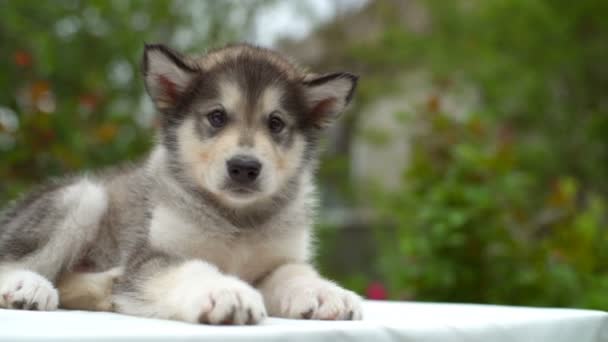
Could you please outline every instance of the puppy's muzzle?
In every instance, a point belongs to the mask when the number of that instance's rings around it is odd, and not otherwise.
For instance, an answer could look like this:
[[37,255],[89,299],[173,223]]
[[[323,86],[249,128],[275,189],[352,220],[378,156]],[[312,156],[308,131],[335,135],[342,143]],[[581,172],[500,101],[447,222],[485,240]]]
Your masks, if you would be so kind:
[[250,156],[242,155],[238,155],[233,157],[226,162],[227,170],[231,180],[238,184],[243,185],[251,185],[258,177],[262,168],[262,164],[255,158]]

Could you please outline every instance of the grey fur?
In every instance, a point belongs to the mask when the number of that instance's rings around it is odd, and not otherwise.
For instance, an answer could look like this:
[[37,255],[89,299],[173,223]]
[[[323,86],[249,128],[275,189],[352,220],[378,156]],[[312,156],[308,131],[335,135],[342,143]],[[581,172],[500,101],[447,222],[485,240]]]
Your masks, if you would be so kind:
[[[15,202],[0,214],[0,292],[8,282],[6,278],[16,270],[31,271],[54,283],[65,274],[83,271],[100,273],[120,266],[125,272],[114,283],[112,294],[118,312],[169,318],[184,319],[163,311],[144,289],[146,283],[190,260],[207,256],[204,251],[182,249],[180,245],[167,245],[151,236],[152,222],[160,209],[168,210],[184,222],[192,223],[204,238],[245,249],[247,245],[266,246],[270,241],[293,240],[309,236],[316,203],[312,184],[320,125],[310,118],[306,94],[307,88],[347,74],[331,75],[322,79],[315,79],[275,52],[246,45],[237,45],[213,51],[198,59],[185,57],[161,45],[147,45],[142,67],[148,91],[162,114],[162,127],[159,133],[159,142],[148,158],[137,164],[89,175],[65,178],[51,183]],[[219,86],[227,80],[236,83],[246,99],[244,113],[228,112],[233,121],[243,120],[237,147],[256,150],[253,133],[259,132],[268,137],[282,153],[292,158],[289,166],[295,170],[274,193],[243,206],[233,206],[196,182],[191,175],[191,165],[184,162],[180,150],[184,142],[182,131],[189,120],[195,117],[195,134],[200,143],[217,139],[225,133],[206,127],[204,113],[198,112],[207,102],[216,98],[220,92]],[[255,113],[255,106],[269,87],[277,87],[281,93],[280,101],[289,126],[284,132],[274,135],[265,129],[265,117]],[[259,283],[279,265],[290,262],[305,263],[309,255],[304,251],[299,254],[277,254],[265,262],[269,265],[254,271],[244,269],[233,274],[250,283]],[[155,75],[151,58],[161,58],[159,65],[169,65],[169,70],[178,74],[174,79],[161,79],[165,74]],[[207,260],[224,272],[231,273],[229,261]],[[292,155],[296,137],[301,137],[305,145],[300,155]],[[351,99],[357,79],[352,77],[352,87],[344,92],[344,105]],[[39,298],[25,298],[28,308],[39,308]],[[15,308],[25,307],[25,303],[12,301]],[[16,289],[4,289],[14,294]],[[217,254],[209,254],[212,260]],[[226,260],[232,255],[223,255]]]

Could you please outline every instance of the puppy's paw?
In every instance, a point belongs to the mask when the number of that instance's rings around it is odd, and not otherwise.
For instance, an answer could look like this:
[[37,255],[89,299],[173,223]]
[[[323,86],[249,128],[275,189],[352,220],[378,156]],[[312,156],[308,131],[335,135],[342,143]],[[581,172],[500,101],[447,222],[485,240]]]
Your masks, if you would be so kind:
[[259,292],[246,283],[236,278],[219,275],[217,277],[203,282],[194,282],[180,287],[177,291],[181,292],[178,299],[183,307],[183,318],[187,321],[208,324],[233,324],[237,325],[248,324],[257,324],[265,318],[266,312],[262,297]]
[[280,304],[280,311],[279,316],[288,318],[303,319],[338,320],[360,320],[362,317],[361,300],[359,296],[353,292],[342,288],[331,282],[323,279],[302,277],[293,279],[281,293]]
[[57,309],[59,301],[58,292],[54,287],[51,282],[37,273],[25,270],[16,270],[4,275],[0,284],[0,307],[12,309],[39,310],[53,310]]

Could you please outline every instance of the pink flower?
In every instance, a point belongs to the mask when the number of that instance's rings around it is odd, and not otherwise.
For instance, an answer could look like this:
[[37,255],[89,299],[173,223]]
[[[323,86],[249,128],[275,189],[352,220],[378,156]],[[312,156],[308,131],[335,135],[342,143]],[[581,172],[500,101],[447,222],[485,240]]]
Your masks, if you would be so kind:
[[386,289],[382,283],[378,282],[374,282],[370,283],[366,290],[366,295],[368,299],[375,300],[384,300],[388,298],[388,294]]

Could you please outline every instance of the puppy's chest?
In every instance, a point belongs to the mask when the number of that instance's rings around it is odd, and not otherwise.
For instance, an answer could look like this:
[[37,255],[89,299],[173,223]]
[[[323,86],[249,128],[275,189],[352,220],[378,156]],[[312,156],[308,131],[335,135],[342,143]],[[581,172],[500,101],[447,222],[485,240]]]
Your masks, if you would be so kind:
[[[290,240],[265,238],[248,234],[242,237],[224,236],[218,232],[218,227],[205,227],[210,222],[193,223],[181,217],[174,210],[159,206],[154,209],[150,226],[150,241],[153,247],[168,253],[188,258],[202,259],[216,265],[222,272],[235,275],[246,281],[252,282],[283,262],[290,260],[298,260],[303,258],[305,246],[297,247],[302,244],[295,235]],[[297,251],[302,248],[302,252]]]

